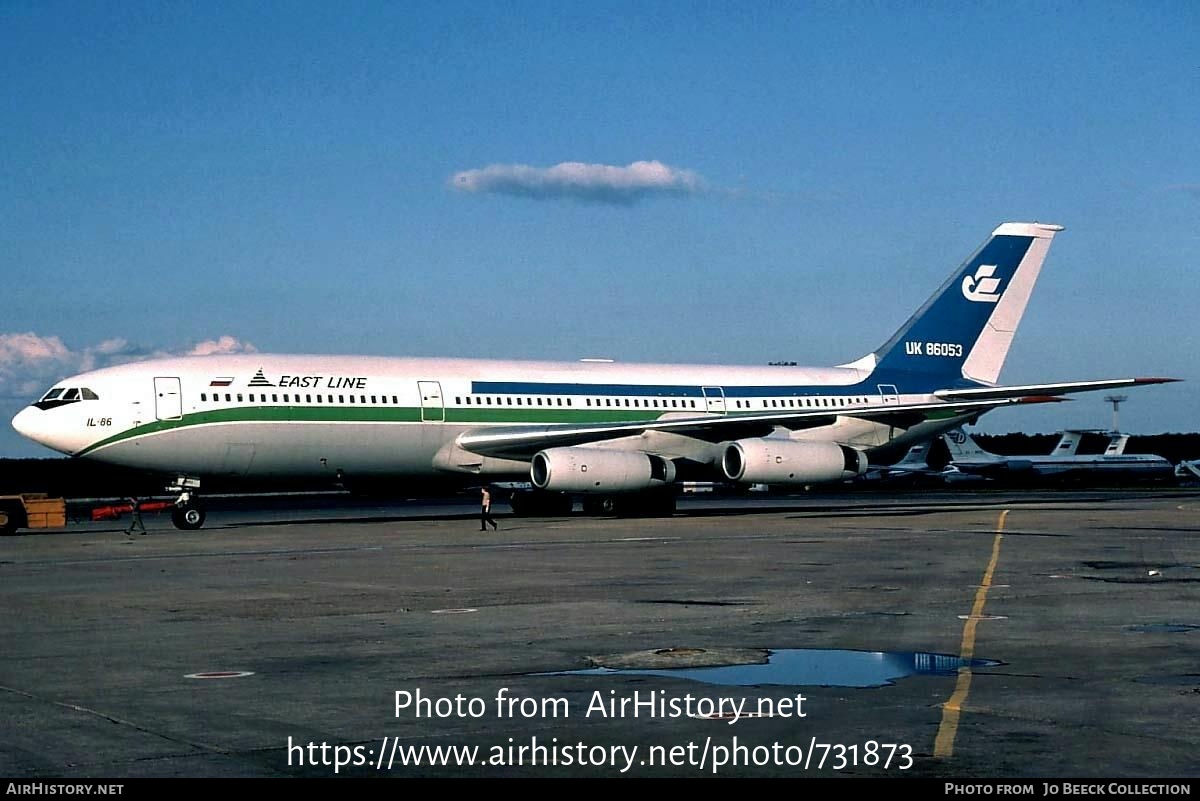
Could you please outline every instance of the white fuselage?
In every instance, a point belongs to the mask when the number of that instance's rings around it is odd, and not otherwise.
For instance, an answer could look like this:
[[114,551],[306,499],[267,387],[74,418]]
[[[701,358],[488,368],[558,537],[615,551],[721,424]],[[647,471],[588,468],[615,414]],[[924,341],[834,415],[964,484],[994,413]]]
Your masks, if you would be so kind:
[[[902,386],[873,384],[869,370],[853,366],[831,368],[676,365],[244,354],[157,360],[96,370],[58,382],[56,389],[86,388],[94,398],[56,404],[45,400],[22,411],[13,422],[21,433],[58,451],[111,463],[184,475],[277,477],[394,476],[433,477],[462,472],[517,476],[528,470],[526,464],[501,460],[461,469],[445,456],[459,434],[483,428],[647,421],[670,416],[733,415],[802,409],[849,409],[934,400],[930,394],[901,394]],[[907,429],[839,416],[834,424],[781,435],[833,441],[863,449],[931,437],[962,420],[933,420]],[[703,442],[680,456],[702,462],[713,459]],[[607,447],[640,447],[617,440]]]

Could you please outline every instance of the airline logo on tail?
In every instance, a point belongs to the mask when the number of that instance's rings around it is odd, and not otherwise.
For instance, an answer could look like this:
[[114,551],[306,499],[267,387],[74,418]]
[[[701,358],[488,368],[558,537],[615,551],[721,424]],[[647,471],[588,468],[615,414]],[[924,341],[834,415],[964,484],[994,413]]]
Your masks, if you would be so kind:
[[948,432],[946,432],[944,436],[955,443],[960,445],[965,443],[967,438],[965,433],[960,429],[955,429]]
[[980,265],[973,276],[964,276],[962,284],[962,293],[968,301],[987,303],[997,303],[1000,297],[999,288],[1002,279],[992,277],[998,265]]

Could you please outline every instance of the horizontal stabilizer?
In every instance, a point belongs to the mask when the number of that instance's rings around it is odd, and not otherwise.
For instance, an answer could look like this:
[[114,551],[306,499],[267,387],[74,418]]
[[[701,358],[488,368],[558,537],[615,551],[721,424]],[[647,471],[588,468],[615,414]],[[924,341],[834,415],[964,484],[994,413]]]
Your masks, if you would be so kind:
[[1010,386],[1003,386],[939,390],[934,393],[936,397],[946,400],[966,400],[999,399],[1043,396],[1055,396],[1072,393],[1110,389],[1122,387],[1176,382],[1182,380],[1173,378],[1125,378],[1118,379]]

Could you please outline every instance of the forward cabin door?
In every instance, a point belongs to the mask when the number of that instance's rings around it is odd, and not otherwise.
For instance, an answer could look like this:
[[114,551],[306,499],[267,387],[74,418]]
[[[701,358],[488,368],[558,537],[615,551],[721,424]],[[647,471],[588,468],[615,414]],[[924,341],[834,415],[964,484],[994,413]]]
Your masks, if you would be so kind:
[[434,381],[419,381],[418,386],[421,402],[421,422],[445,422],[445,412],[440,382]]
[[702,393],[706,402],[706,411],[710,413],[721,414],[726,414],[725,396],[722,387],[702,387]]
[[156,420],[179,420],[182,416],[182,407],[180,379],[176,377],[154,377]]

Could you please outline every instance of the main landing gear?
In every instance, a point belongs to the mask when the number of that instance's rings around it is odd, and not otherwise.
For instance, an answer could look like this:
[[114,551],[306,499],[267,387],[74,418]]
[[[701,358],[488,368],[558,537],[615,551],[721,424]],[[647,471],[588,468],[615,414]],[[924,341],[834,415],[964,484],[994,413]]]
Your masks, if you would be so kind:
[[[668,517],[675,513],[676,498],[672,489],[618,494],[610,496],[594,495],[582,495],[582,507],[584,515],[595,516],[640,517]],[[516,517],[565,516],[571,514],[574,500],[570,494],[537,490],[518,490],[513,493],[509,502]]]
[[172,513],[172,521],[175,527],[184,530],[199,530],[203,525],[206,518],[206,513],[197,496],[200,483],[199,479],[187,477],[178,477],[172,484],[167,487],[167,491],[178,493]]

